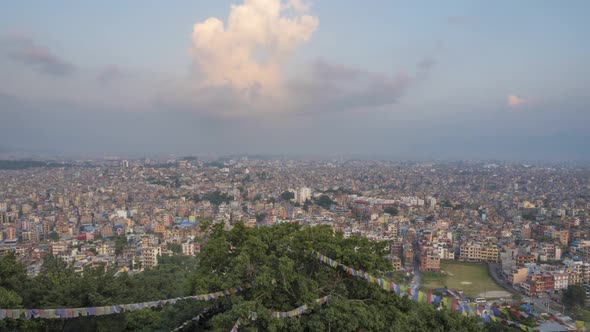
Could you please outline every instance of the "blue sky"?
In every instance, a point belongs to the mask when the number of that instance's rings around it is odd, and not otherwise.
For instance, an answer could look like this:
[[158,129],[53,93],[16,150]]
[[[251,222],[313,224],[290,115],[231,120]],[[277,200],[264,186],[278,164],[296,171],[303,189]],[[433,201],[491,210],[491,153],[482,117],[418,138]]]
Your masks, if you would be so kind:
[[[0,121],[0,148],[62,152],[117,153],[191,153],[380,154],[398,157],[469,158],[590,159],[590,116],[588,108],[590,80],[589,3],[585,1],[442,1],[311,1],[311,6],[282,8],[279,14],[257,10],[277,4],[280,0],[200,1],[150,1],[50,2],[14,1],[4,4],[0,14],[0,115],[5,121]],[[221,21],[227,33],[212,32],[212,40],[204,37],[214,25],[211,16]],[[83,119],[96,118],[96,123],[113,124],[111,136]],[[241,55],[259,51],[269,58],[262,63]],[[156,132],[161,123],[168,123],[171,132],[163,136],[145,134]],[[242,9],[232,26],[229,21],[232,4]],[[71,137],[92,135],[85,146],[73,143]],[[43,116],[63,119],[53,124],[36,122]],[[279,20],[292,20],[290,28],[279,28]],[[203,127],[203,131],[187,137],[189,129]],[[20,129],[6,123],[20,123]],[[192,28],[202,22],[202,30]],[[64,123],[78,124],[69,129]],[[444,147],[430,142],[445,142]]]

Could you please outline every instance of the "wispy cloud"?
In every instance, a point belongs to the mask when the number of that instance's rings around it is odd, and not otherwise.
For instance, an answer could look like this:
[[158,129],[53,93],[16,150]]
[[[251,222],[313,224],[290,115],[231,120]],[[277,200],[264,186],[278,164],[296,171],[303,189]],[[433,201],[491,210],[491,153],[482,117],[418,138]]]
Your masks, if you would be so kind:
[[517,108],[524,105],[528,103],[528,101],[522,97],[519,96],[514,94],[509,94],[507,97],[506,103],[508,107],[515,108]]
[[108,65],[98,74],[97,81],[102,84],[106,84],[116,79],[122,75],[122,71],[119,66],[111,64],[109,65]]
[[333,64],[322,60],[318,60],[312,64],[311,72],[289,81],[288,90],[292,97],[292,102],[297,105],[300,112],[330,112],[394,104],[405,92],[414,79],[403,72],[392,77],[367,71],[357,68]]
[[13,33],[0,39],[0,53],[6,58],[14,62],[20,63],[29,66],[35,70],[42,73],[54,76],[65,76],[70,74],[76,69],[73,65],[54,53],[48,48],[44,46],[27,36]]

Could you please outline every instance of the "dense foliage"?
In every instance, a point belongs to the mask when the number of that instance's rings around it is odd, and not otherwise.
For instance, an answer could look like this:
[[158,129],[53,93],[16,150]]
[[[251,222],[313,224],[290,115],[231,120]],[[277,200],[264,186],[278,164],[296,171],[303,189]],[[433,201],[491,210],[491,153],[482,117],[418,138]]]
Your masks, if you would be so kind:
[[562,300],[563,304],[568,308],[583,307],[585,303],[586,299],[586,291],[584,287],[580,285],[569,285],[565,292],[563,293]]
[[294,193],[290,191],[285,191],[280,195],[283,200],[288,201],[289,201],[295,197]]
[[[38,330],[42,329],[74,331],[105,330],[113,331],[134,330],[154,331],[171,330],[210,306],[217,306],[199,321],[187,325],[186,330],[214,330],[229,331],[238,317],[244,319],[239,331],[476,331],[493,330],[493,325],[484,325],[477,318],[465,317],[447,310],[438,311],[433,306],[416,303],[387,292],[362,280],[352,278],[342,271],[322,265],[311,252],[315,249],[348,265],[381,276],[392,267],[385,257],[385,243],[370,242],[363,238],[344,239],[342,234],[334,234],[329,227],[321,226],[310,228],[289,224],[259,228],[247,228],[239,222],[231,231],[224,231],[221,225],[210,225],[208,242],[197,259],[179,256],[162,258],[159,267],[134,276],[123,275],[113,276],[112,271],[96,270],[85,271],[83,275],[75,274],[58,260],[48,257],[41,274],[34,278],[26,278],[24,268],[16,263],[13,256],[5,256],[0,262],[0,293],[4,306],[40,307],[86,306],[138,302],[227,289],[248,282],[255,282],[252,288],[236,295],[213,302],[184,301],[160,310],[144,310],[126,314],[60,321],[3,321],[0,330],[18,327],[23,330]],[[270,310],[287,311],[326,295],[332,295],[330,302],[323,306],[315,305],[304,315],[289,319],[270,319]],[[247,320],[251,312],[258,313],[255,321]]]
[[[114,304],[122,304],[178,297],[189,294],[190,286],[189,281],[197,265],[197,260],[193,257],[177,256],[160,258],[160,263],[156,268],[131,276],[124,272],[115,277],[113,269],[106,271],[102,268],[88,269],[82,274],[75,273],[72,269],[66,267],[62,261],[49,255],[45,257],[42,272],[37,277],[27,278],[25,268],[17,262],[13,254],[0,258],[0,308],[50,308],[100,306]],[[0,331],[10,330],[31,331],[89,331],[106,330],[113,331],[136,330],[170,330],[194,316],[196,312],[205,308],[211,304],[191,301],[182,301],[173,306],[167,306],[161,311],[144,310],[131,313],[99,317],[89,317],[67,320],[0,320]]]
[[325,209],[329,209],[331,205],[335,203],[328,195],[322,194],[317,200],[317,204]]

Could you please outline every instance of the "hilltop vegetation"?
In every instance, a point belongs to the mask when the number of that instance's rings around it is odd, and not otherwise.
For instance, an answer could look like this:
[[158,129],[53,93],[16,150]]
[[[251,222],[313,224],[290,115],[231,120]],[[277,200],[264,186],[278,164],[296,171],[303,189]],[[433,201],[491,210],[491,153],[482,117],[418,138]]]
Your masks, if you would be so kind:
[[[57,260],[48,258],[41,274],[34,278],[26,278],[24,270],[10,255],[0,261],[0,290],[9,294],[0,298],[0,307],[13,306],[30,307],[93,306],[154,300],[226,289],[249,282],[255,283],[252,288],[233,296],[212,302],[183,301],[160,310],[147,309],[126,314],[83,318],[66,321],[0,321],[0,329],[84,331],[98,330],[121,331],[169,331],[208,307],[217,305],[198,322],[192,322],[186,326],[186,330],[214,330],[229,331],[238,318],[244,319],[239,331],[471,331],[498,330],[498,326],[485,325],[477,318],[461,316],[447,310],[437,311],[433,306],[416,303],[387,292],[362,280],[351,278],[342,271],[322,265],[311,253],[315,249],[347,265],[379,275],[391,269],[390,263],[384,258],[384,243],[370,242],[363,238],[344,239],[341,234],[335,234],[326,226],[307,228],[291,224],[260,228],[247,228],[239,222],[231,231],[224,231],[221,225],[210,225],[208,241],[197,259],[189,257],[163,257],[158,267],[135,276],[121,275],[113,278],[111,271],[93,270],[80,275],[65,267]],[[272,319],[269,311],[288,311],[326,295],[331,295],[331,300],[326,305],[312,305],[304,315],[289,319]],[[255,321],[247,320],[252,312],[258,313]]]
[[47,167],[49,168],[66,167],[70,167],[70,164],[62,163],[49,162],[28,160],[0,160],[0,170],[19,170],[31,168]]

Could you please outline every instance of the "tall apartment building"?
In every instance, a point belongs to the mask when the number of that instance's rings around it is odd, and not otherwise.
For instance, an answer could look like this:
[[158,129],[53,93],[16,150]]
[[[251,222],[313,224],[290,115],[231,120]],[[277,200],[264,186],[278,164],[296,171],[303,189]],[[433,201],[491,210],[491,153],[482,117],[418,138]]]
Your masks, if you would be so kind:
[[420,260],[420,270],[423,271],[436,272],[440,272],[440,258],[438,254],[437,250],[430,247],[428,248],[424,248],[421,253]]
[[195,254],[194,245],[192,242],[188,241],[184,243],[182,243],[182,251],[183,255],[192,256],[196,255]]
[[569,242],[569,230],[562,230],[560,231],[556,231],[552,232],[552,238],[557,239],[558,239],[561,244],[565,246],[567,246]]
[[554,282],[554,289],[557,290],[567,289],[567,288],[569,284],[569,277],[567,273],[563,272],[553,272]]
[[6,230],[6,235],[5,239],[11,241],[16,240],[17,238],[16,228],[12,227],[8,227]]
[[306,200],[311,199],[311,188],[305,187],[303,187],[301,188],[295,192],[295,199],[298,203],[303,204]]
[[535,256],[531,254],[520,254],[516,256],[517,265],[519,266],[523,266],[526,264],[531,264],[536,262]]
[[414,253],[413,248],[411,244],[408,243],[403,245],[403,263],[405,268],[410,270],[413,268],[414,262]]
[[451,260],[455,259],[455,255],[453,251],[449,249],[445,243],[442,243],[438,242],[433,244],[433,249],[437,251],[439,257],[443,260]]
[[402,268],[402,262],[400,258],[396,256],[391,256],[391,260],[392,266],[395,271],[400,271]]
[[528,268],[524,267],[514,267],[510,272],[508,279],[509,283],[513,286],[515,287],[522,283],[526,281],[528,274]]
[[161,256],[161,248],[159,247],[146,247],[141,249],[142,250],[142,254],[141,258],[142,262],[142,267],[148,269],[152,268],[158,265],[158,256]]
[[579,284],[590,283],[590,263],[585,263],[581,261],[574,261],[567,259],[569,260],[564,260],[564,263],[567,267],[566,271],[569,278],[568,282],[572,285]]

